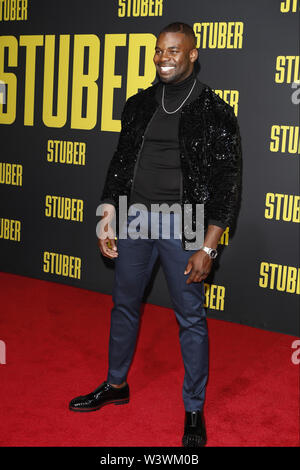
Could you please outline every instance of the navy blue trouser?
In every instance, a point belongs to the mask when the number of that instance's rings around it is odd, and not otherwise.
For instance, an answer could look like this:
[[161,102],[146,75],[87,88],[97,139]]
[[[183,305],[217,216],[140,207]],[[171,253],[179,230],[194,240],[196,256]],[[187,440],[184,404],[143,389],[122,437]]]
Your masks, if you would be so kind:
[[[162,234],[162,216],[157,227],[159,239],[130,239],[130,223],[136,216],[128,216],[127,222],[128,238],[124,239],[119,238],[117,242],[119,256],[115,260],[115,278],[113,290],[113,297],[114,306],[111,311],[111,320],[109,346],[109,364],[107,382],[114,384],[120,384],[125,381],[135,348],[140,318],[140,308],[145,288],[150,278],[156,260],[159,256],[166,279],[175,314],[179,323],[179,335],[181,350],[185,371],[182,393],[185,411],[202,410],[204,402],[208,370],[208,337],[206,317],[206,312],[204,306],[204,282],[185,284],[190,274],[184,274],[189,257],[196,251],[192,250],[185,251],[182,247],[180,238],[176,238],[174,234],[181,232],[176,229],[179,215],[170,213],[170,239],[163,239]],[[141,210],[140,214],[148,220],[149,230],[151,226],[151,212]]]

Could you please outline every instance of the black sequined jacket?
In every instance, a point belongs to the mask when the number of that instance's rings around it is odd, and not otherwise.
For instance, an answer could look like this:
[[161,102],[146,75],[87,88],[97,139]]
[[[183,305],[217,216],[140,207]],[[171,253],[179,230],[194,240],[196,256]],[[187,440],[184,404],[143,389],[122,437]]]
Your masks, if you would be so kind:
[[[231,106],[218,96],[209,86],[204,84],[202,91],[196,99],[181,108],[178,133],[182,174],[181,181],[181,199],[182,214],[184,213],[183,204],[190,204],[192,223],[192,229],[196,230],[196,204],[204,204],[204,212],[205,230],[209,224],[220,226],[224,229],[232,224],[237,214],[240,199],[242,154],[240,133],[237,119]],[[116,209],[116,226],[118,235],[118,198],[125,195],[129,198],[132,187],[138,160],[141,151],[146,130],[159,104],[155,101],[156,84],[130,97],[126,102],[121,115],[121,129],[118,144],[109,166],[103,191],[101,201],[113,201]],[[185,224],[182,218],[182,245],[185,250],[189,241],[185,235]]]

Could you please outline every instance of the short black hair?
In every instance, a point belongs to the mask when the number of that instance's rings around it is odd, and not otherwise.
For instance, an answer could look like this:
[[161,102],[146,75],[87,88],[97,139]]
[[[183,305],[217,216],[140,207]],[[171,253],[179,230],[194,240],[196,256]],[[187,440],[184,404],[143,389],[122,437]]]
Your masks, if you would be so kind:
[[197,41],[193,28],[189,25],[185,23],[181,22],[173,22],[164,27],[159,33],[158,36],[163,33],[170,32],[179,32],[184,34],[189,37],[192,41],[193,47],[196,48]]

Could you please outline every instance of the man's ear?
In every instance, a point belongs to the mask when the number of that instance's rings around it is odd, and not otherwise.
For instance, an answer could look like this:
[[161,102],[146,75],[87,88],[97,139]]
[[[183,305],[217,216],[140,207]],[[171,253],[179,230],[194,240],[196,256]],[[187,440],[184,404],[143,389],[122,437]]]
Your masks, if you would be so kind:
[[191,50],[190,53],[190,58],[191,62],[195,62],[197,60],[198,56],[198,50],[195,48]]

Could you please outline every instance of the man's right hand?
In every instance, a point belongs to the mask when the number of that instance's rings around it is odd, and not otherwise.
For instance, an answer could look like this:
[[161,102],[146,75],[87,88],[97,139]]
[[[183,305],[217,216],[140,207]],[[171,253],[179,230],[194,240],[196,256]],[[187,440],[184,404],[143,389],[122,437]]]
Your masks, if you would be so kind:
[[108,238],[102,239],[98,239],[98,244],[101,252],[103,256],[105,256],[109,258],[116,258],[118,255],[117,247],[116,245],[116,241],[113,236],[113,238],[106,237]]
[[110,258],[116,258],[118,255],[117,247],[115,238],[115,234],[109,222],[114,218],[115,209],[113,205],[109,204],[105,204],[103,208],[104,212],[100,222],[100,235],[98,239],[98,245],[103,256]]

